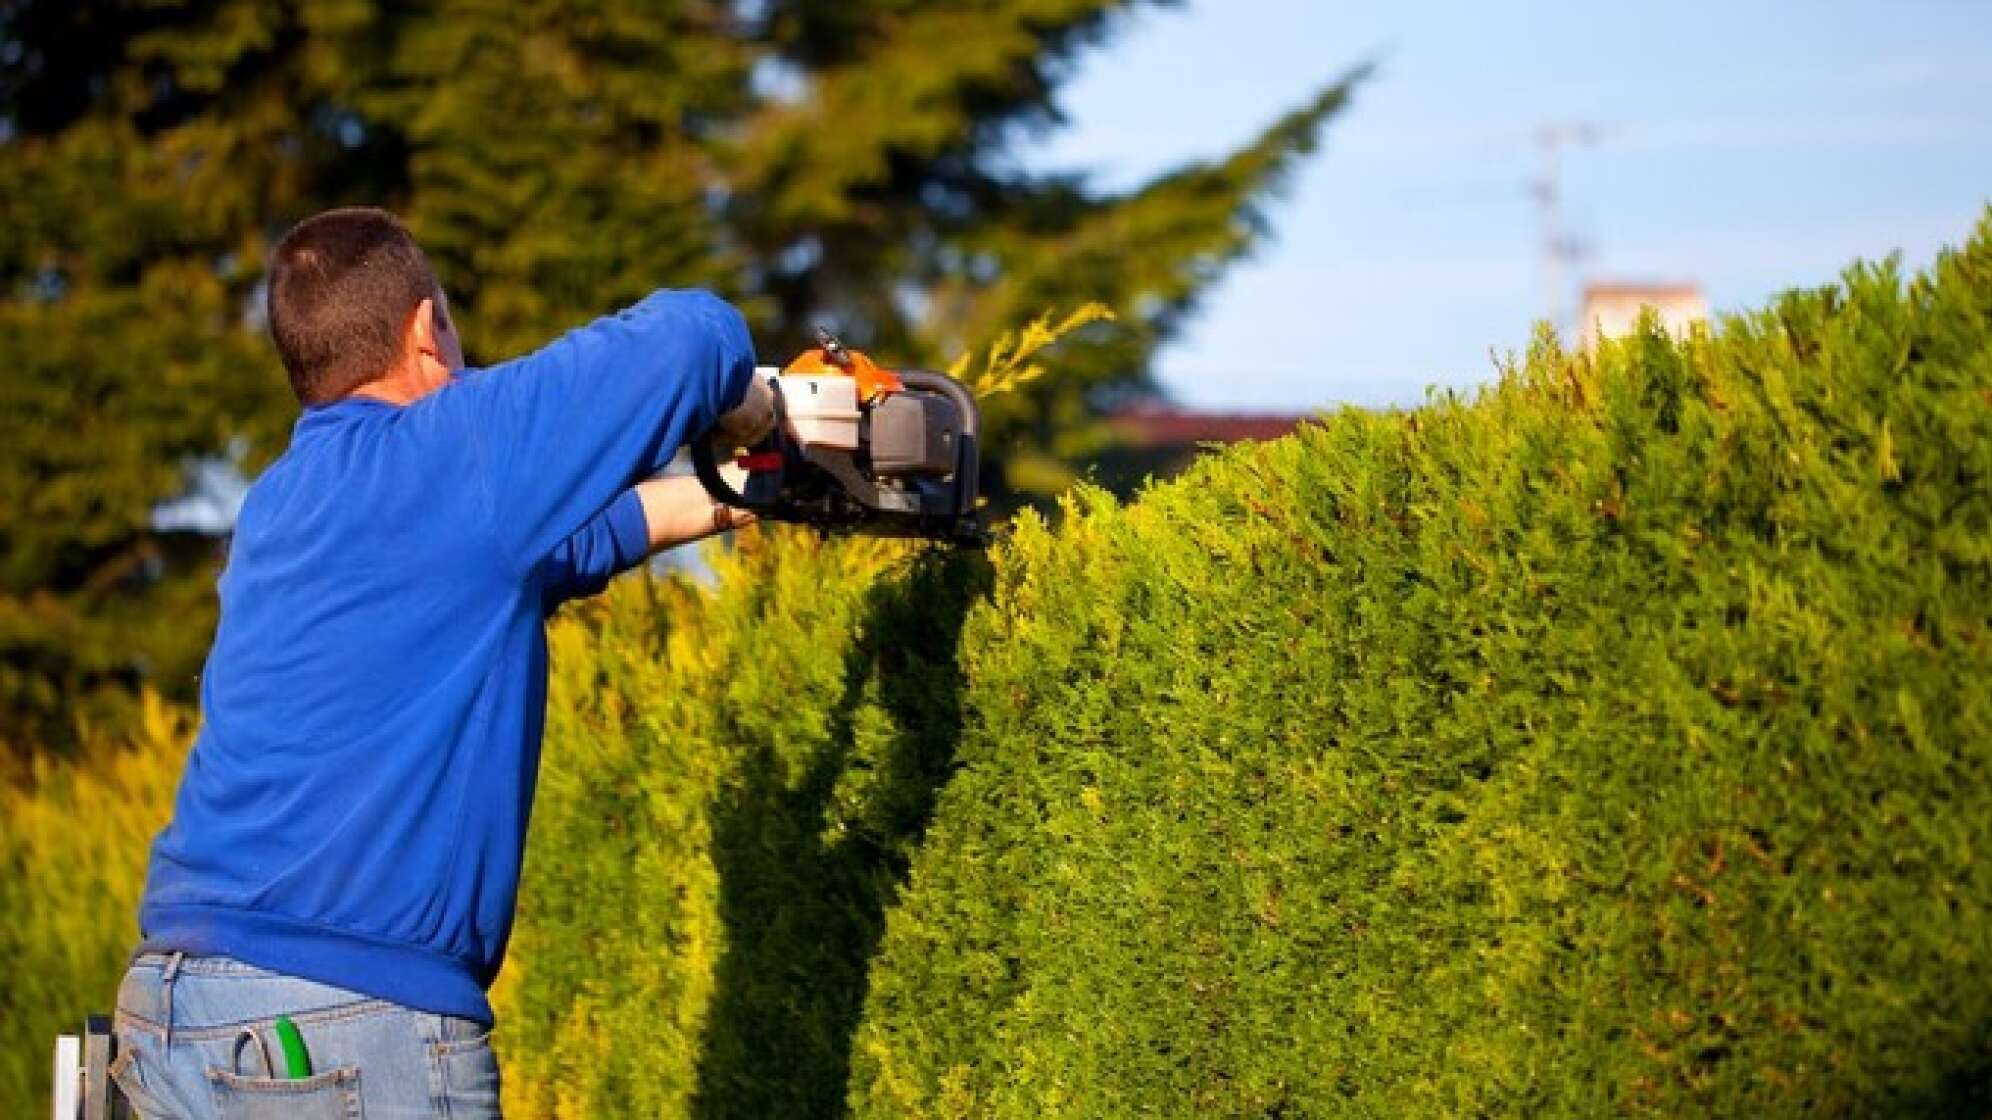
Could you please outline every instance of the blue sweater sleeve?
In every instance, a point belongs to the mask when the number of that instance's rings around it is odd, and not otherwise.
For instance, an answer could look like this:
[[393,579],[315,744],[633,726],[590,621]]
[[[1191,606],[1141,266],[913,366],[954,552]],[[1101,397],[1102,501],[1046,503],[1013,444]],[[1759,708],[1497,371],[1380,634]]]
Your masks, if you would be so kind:
[[738,404],[752,375],[754,355],[744,320],[734,308],[707,292],[663,290],[626,309],[571,332],[540,351],[456,381],[433,398],[464,431],[488,497],[492,531],[502,553],[522,570],[543,561],[637,480],[659,471],[684,443],[710,429],[720,415]]
[[542,566],[542,607],[549,615],[563,602],[600,593],[611,577],[640,563],[649,553],[649,530],[639,495],[634,489],[625,491],[617,500],[554,549]]

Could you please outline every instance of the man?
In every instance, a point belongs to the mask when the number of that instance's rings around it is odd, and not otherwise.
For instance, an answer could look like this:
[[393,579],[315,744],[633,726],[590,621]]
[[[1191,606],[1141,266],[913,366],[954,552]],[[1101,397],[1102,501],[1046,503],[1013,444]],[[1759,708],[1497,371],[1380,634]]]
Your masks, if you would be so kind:
[[[496,1116],[498,1081],[485,992],[499,970],[511,924],[544,720],[547,614],[657,550],[731,527],[733,515],[687,477],[651,478],[692,438],[751,443],[773,420],[739,313],[706,293],[661,291],[519,360],[468,373],[438,280],[405,228],[384,211],[345,208],[303,221],[274,250],[268,296],[269,327],[303,411],[288,449],[249,489],[220,585],[221,620],[202,682],[203,724],[182,780],[172,821],[155,842],[140,918],[144,940],[119,992],[117,1081],[143,1116]],[[313,1073],[293,1080],[276,1022],[294,1024]]]

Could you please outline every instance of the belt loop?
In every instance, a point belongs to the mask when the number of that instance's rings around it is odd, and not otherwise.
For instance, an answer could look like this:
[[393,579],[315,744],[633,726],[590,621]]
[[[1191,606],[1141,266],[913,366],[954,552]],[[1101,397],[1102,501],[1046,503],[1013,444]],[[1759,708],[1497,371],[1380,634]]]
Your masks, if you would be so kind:
[[162,976],[165,1028],[164,1046],[171,1051],[174,1015],[173,1002],[173,985],[185,956],[184,952],[176,951],[170,954]]

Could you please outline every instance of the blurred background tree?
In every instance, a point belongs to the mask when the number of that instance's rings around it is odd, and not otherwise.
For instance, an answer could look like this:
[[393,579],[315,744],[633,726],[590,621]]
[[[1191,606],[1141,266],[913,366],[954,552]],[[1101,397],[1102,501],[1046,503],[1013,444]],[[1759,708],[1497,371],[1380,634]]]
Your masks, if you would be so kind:
[[434,259],[461,318],[473,364],[504,359],[660,285],[712,287],[743,305],[767,361],[787,357],[822,323],[900,364],[937,366],[1046,310],[1102,300],[1120,313],[1062,343],[1057,372],[989,403],[994,485],[1020,499],[1056,491],[1112,439],[1098,417],[1110,402],[1153,389],[1148,360],[1224,270],[1267,232],[1261,206],[1360,75],[1340,77],[1222,160],[1189,165],[1125,192],[1096,190],[1082,175],[1027,173],[1015,158],[1019,143],[1063,122],[1054,95],[1082,52],[1105,42],[1131,9],[1170,0],[581,0],[525,5],[498,0],[381,4],[370,0],[0,0],[0,740],[65,741],[82,721],[117,718],[137,682],[189,697],[212,629],[217,517],[167,517],[237,470],[251,474],[281,450],[295,410],[260,326],[261,262],[287,225],[325,206],[375,202],[404,214]]

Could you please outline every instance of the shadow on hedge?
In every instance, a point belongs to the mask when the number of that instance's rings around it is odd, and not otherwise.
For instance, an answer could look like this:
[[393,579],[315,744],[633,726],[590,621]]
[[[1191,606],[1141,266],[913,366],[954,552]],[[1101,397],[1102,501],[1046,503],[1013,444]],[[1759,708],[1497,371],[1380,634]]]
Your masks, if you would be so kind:
[[1962,1038],[1956,1052],[1946,1055],[1948,1071],[1932,1084],[1884,1092],[1869,1101],[1864,1114],[1888,1120],[1981,1120],[1992,1115],[1992,1019],[1987,1019],[1968,1034],[1969,1042]]
[[845,657],[842,695],[834,710],[826,748],[797,762],[766,741],[749,748],[734,782],[714,802],[713,839],[727,949],[717,964],[693,1113],[700,1118],[843,1116],[852,1037],[864,1003],[868,969],[890,907],[953,766],[962,723],[964,685],[957,653],[964,618],[991,589],[990,565],[982,555],[929,552],[873,584],[861,609],[857,640]]

